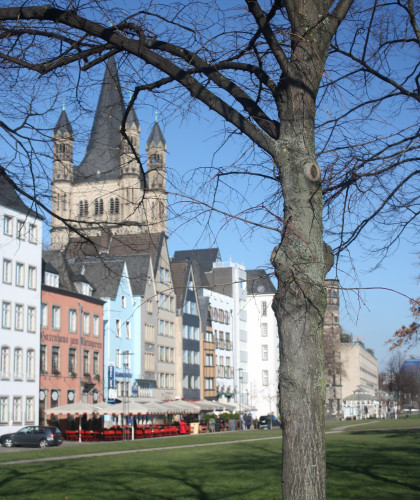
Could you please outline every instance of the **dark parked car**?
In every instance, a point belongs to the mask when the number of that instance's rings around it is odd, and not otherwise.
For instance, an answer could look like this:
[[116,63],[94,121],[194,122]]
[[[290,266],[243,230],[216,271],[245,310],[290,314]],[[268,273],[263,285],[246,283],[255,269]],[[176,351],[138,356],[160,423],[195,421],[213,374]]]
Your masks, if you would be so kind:
[[0,444],[5,447],[9,448],[15,446],[38,446],[42,448],[50,446],[57,446],[61,444],[63,440],[61,432],[56,426],[27,426],[14,433],[6,434],[0,436]]
[[265,416],[261,416],[259,419],[259,429],[271,429],[271,427],[280,427],[280,421],[273,415],[267,415]]

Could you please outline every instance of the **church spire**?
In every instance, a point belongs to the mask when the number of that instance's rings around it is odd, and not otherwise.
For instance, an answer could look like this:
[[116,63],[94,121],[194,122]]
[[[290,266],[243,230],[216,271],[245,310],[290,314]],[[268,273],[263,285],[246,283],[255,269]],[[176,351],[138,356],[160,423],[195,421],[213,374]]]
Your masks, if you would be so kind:
[[118,179],[120,175],[121,135],[120,131],[125,109],[115,58],[113,56],[108,59],[97,107],[86,154],[78,169],[78,181],[84,182],[98,179],[105,180]]
[[166,142],[162,132],[156,119],[151,132],[147,141],[146,151],[150,148],[160,148],[166,151]]

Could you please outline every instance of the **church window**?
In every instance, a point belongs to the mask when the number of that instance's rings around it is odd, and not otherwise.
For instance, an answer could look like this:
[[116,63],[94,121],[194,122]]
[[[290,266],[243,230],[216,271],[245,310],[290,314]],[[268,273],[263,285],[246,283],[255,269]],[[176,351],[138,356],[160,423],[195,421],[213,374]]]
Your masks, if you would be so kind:
[[162,202],[160,202],[159,205],[159,216],[160,218],[164,218],[164,206]]
[[87,200],[85,200],[79,202],[79,216],[89,215],[88,214],[88,204]]
[[117,198],[111,198],[110,201],[110,213],[113,214],[118,214],[119,212],[119,199]]
[[155,216],[155,203],[152,203],[152,218],[156,217]]
[[56,209],[57,211],[60,210],[60,196],[58,193],[56,196]]
[[67,209],[67,203],[66,194],[63,194],[62,201],[62,209],[65,210]]
[[60,144],[59,147],[59,152],[63,152],[62,153],[66,152],[66,144]]
[[94,206],[94,214],[97,215],[102,215],[104,211],[104,208],[103,199],[95,199]]

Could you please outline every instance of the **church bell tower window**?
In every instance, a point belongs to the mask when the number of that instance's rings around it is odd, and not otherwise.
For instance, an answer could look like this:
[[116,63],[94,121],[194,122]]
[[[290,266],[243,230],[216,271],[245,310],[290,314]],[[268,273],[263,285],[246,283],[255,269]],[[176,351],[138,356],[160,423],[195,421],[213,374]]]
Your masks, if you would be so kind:
[[119,212],[119,199],[117,198],[111,198],[110,201],[110,214],[118,214]]
[[97,215],[102,215],[104,211],[104,208],[103,199],[96,199],[94,203],[94,214]]
[[86,200],[82,201],[79,201],[79,216],[84,216],[88,215],[88,201]]

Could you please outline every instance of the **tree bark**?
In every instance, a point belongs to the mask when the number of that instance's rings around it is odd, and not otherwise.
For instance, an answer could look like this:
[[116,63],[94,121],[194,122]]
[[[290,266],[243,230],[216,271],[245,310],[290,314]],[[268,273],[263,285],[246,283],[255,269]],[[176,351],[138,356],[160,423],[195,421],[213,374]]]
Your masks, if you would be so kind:
[[273,305],[279,328],[280,348],[280,375],[279,379],[280,410],[283,432],[283,469],[282,482],[283,500],[322,499],[326,497],[325,485],[326,479],[324,427],[325,381],[323,342],[323,321],[326,299],[324,280],[328,270],[323,239],[321,173],[315,158],[314,133],[315,100],[313,88],[318,86],[319,76],[307,70],[301,81],[284,81],[280,130],[280,136],[273,153],[280,175],[284,200],[284,226],[280,245],[274,249],[271,259],[278,279],[278,289]]

